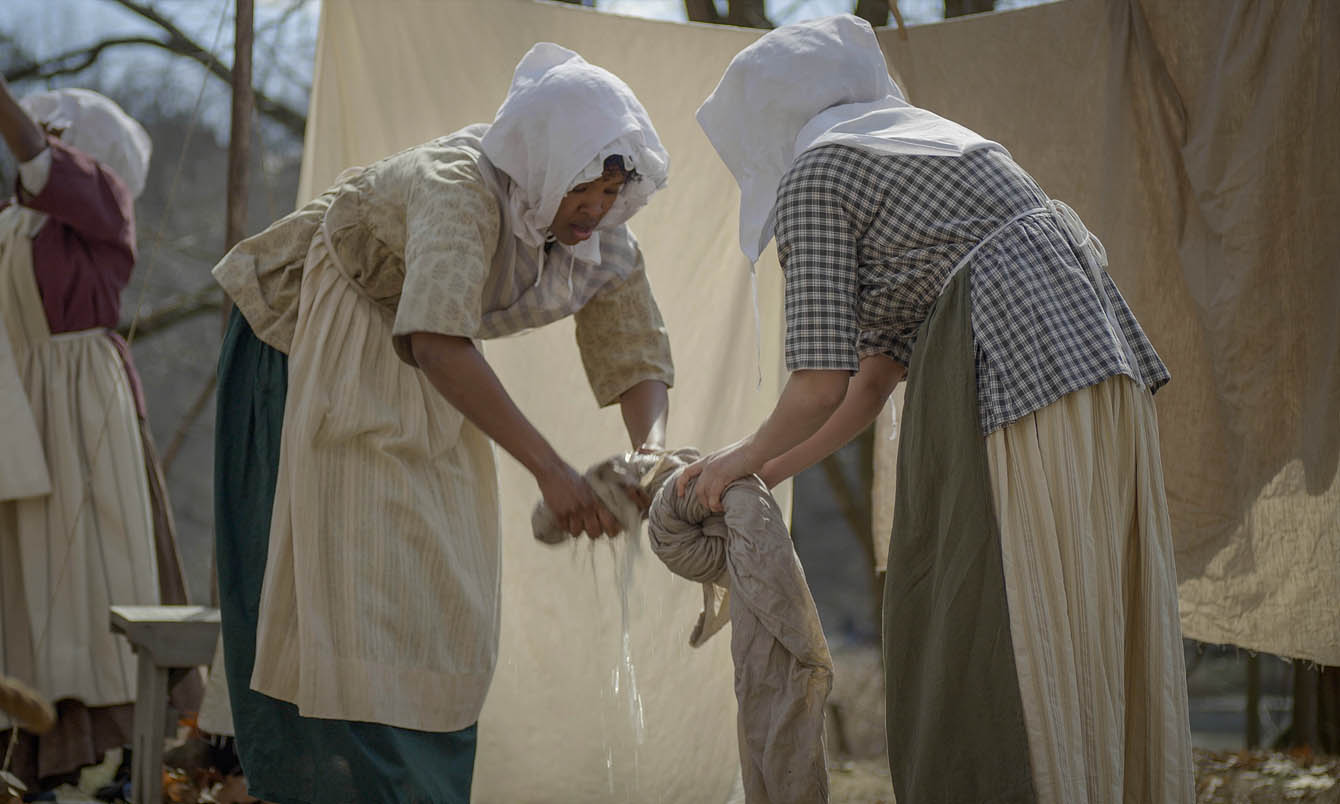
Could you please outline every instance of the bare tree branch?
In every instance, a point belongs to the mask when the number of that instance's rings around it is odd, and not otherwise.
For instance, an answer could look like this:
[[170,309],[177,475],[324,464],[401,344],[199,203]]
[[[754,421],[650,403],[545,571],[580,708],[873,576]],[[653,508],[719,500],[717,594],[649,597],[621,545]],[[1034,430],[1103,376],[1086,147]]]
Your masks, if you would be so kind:
[[[231,83],[232,69],[206,48],[196,42],[169,19],[150,6],[133,0],[110,0],[115,3],[153,23],[167,35],[163,38],[144,36],[111,38],[43,60],[34,61],[12,68],[6,72],[5,79],[12,82],[25,79],[42,79],[79,72],[90,67],[106,49],[124,46],[153,46],[196,61],[219,79]],[[257,90],[254,95],[257,110],[283,126],[299,139],[304,136],[306,121],[305,114]]]
[[[137,318],[133,325],[134,339],[138,341],[167,330],[183,321],[202,314],[221,310],[223,301],[220,288],[213,284],[198,291],[173,298],[162,305]],[[122,325],[117,331],[124,337],[130,337],[132,325]]]
[[161,40],[145,36],[132,36],[106,39],[96,43],[59,54],[39,61],[30,60],[6,71],[5,78],[10,82],[33,79],[41,80],[63,75],[78,73],[91,66],[106,48],[127,45],[144,45],[163,46]]

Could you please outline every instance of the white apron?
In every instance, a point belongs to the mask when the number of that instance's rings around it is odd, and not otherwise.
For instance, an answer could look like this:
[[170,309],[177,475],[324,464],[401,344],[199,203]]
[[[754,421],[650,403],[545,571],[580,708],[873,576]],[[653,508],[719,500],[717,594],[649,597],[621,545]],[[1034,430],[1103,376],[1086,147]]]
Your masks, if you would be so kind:
[[[0,361],[10,354],[39,445],[21,445],[22,455],[5,452],[0,463],[26,468],[24,482],[38,494],[0,494],[0,673],[21,678],[51,700],[74,698],[91,707],[130,703],[136,694],[133,655],[125,641],[109,632],[108,607],[119,604],[155,605],[159,598],[150,504],[134,398],[120,354],[102,329],[51,335],[33,272],[31,240],[46,219],[42,214],[14,205],[0,213],[0,311],[8,346]],[[0,364],[0,400],[6,419],[5,448],[14,448],[13,434],[24,427],[23,409],[11,416],[16,400]],[[39,471],[49,477],[50,493],[41,490]],[[3,477],[18,477],[13,468]]]

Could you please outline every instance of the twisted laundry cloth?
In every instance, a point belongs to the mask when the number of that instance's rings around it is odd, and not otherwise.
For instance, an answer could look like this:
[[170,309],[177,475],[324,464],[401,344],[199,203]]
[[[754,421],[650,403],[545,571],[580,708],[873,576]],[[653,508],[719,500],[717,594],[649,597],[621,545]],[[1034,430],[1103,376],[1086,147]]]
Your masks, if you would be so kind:
[[[625,534],[635,534],[640,530],[643,514],[638,505],[626,492],[629,487],[640,486],[652,497],[673,471],[697,459],[698,451],[691,449],[648,454],[628,452],[605,459],[589,467],[583,476],[600,502],[615,516]],[[571,537],[542,499],[535,504],[532,514],[532,530],[535,538],[547,544],[559,544]]]
[[[700,453],[692,447],[678,450],[647,454],[631,452],[611,457],[592,465],[583,475],[597,497],[611,512],[619,522],[625,534],[637,533],[644,515],[626,493],[626,487],[640,485],[652,498],[672,473],[696,460]],[[730,621],[728,581],[714,577],[701,580],[703,589],[704,609],[690,636],[690,645],[696,648]],[[536,503],[532,513],[532,530],[536,539],[548,544],[559,544],[571,538],[542,500]]]
[[[674,492],[679,467],[665,475],[649,511],[649,539],[653,550],[674,573],[693,581],[730,590],[729,617],[732,624],[731,644],[738,709],[738,736],[744,787],[748,804],[811,804],[829,801],[824,738],[824,707],[832,685],[832,662],[819,618],[780,508],[758,477],[743,478],[730,485],[723,495],[724,514],[712,514],[692,493],[697,480],[690,481],[683,497]],[[713,611],[710,602],[690,641],[696,646],[712,634]]]

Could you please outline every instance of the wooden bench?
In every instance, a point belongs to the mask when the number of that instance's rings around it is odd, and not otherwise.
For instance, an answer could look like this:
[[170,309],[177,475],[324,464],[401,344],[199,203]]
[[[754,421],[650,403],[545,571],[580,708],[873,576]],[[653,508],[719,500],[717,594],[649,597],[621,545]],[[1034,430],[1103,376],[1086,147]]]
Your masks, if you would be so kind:
[[220,615],[217,609],[200,606],[112,606],[110,610],[111,630],[126,637],[138,658],[137,687],[133,724],[132,804],[159,804],[162,800],[162,760],[166,731],[169,670],[211,665],[220,630]]

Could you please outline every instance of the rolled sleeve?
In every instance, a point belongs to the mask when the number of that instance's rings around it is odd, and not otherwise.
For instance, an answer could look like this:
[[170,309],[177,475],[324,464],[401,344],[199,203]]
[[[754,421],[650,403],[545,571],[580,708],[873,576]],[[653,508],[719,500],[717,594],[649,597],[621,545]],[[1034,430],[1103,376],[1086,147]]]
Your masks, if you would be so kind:
[[393,345],[398,356],[408,364],[416,366],[409,343],[409,336],[417,331],[469,338],[478,337],[483,314],[482,295],[498,240],[500,223],[498,203],[482,181],[458,164],[427,165],[407,196],[406,216],[405,279],[393,327]]
[[591,388],[599,405],[603,407],[617,402],[622,394],[642,381],[654,380],[673,386],[674,374],[668,334],[638,253],[638,270],[627,277],[604,288],[575,314],[576,338],[584,368]]
[[877,329],[868,329],[860,332],[858,339],[858,351],[861,358],[877,354],[887,356],[897,361],[905,366],[909,364],[912,350],[911,345],[911,340],[893,332]]
[[856,243],[848,215],[836,193],[832,182],[819,172],[799,167],[787,175],[779,190],[775,230],[779,257],[785,279],[785,360],[788,371],[818,369],[855,371],[859,370],[857,302],[858,282]]

